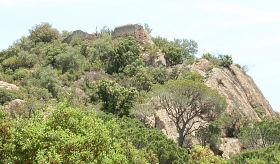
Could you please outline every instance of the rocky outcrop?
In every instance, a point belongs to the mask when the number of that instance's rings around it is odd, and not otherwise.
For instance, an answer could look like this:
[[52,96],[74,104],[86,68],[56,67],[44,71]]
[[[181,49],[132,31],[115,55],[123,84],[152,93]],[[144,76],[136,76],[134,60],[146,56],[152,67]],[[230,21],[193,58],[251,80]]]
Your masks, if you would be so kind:
[[9,90],[18,90],[19,88],[19,87],[13,84],[8,83],[3,81],[0,81],[0,88],[6,89]]
[[156,67],[157,66],[165,66],[167,65],[166,62],[165,58],[163,53],[158,53],[155,55],[154,56],[147,53],[144,53],[140,55],[143,59],[146,62],[144,63],[148,63],[148,64]]
[[7,104],[4,108],[5,112],[11,117],[16,117],[18,115],[22,115],[27,112],[23,110],[24,102],[25,101],[20,99],[16,99],[14,100],[13,100]]
[[269,103],[265,98],[250,76],[249,76],[241,69],[235,65],[232,65],[228,68],[221,68],[213,67],[210,62],[205,59],[201,59],[190,67],[190,70],[200,73],[201,75],[205,77],[205,84],[209,87],[218,91],[221,95],[225,97],[228,105],[226,111],[227,113],[231,113],[236,111],[249,120],[261,120],[261,119],[254,109],[258,108],[263,110],[266,117],[275,117],[276,115]]
[[115,28],[112,34],[113,39],[114,38],[121,37],[130,36],[134,37],[137,41],[143,44],[148,43],[153,43],[150,36],[146,30],[145,30],[143,26],[136,24],[127,24],[129,25],[120,26]]
[[219,149],[223,152],[222,156],[225,158],[229,159],[232,156],[241,152],[242,148],[242,146],[239,141],[238,139],[234,138],[221,138],[220,142],[221,142]]

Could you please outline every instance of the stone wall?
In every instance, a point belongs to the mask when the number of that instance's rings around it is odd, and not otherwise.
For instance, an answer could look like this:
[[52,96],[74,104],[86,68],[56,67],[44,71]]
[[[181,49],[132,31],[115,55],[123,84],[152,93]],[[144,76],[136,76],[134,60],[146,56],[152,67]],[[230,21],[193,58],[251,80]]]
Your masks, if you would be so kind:
[[121,37],[130,36],[134,37],[137,41],[143,44],[148,43],[152,43],[152,42],[151,38],[147,32],[143,27],[143,26],[136,24],[131,24],[127,25],[121,26],[115,28],[112,34],[113,38]]

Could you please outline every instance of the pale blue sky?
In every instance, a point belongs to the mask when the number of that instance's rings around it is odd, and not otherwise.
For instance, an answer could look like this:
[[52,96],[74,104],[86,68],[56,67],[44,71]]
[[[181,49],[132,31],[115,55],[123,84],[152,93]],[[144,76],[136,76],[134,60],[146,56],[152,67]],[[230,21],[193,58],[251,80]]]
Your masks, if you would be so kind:
[[131,23],[148,23],[153,30],[152,35],[156,36],[159,35],[170,39],[177,38],[187,38],[197,40],[199,47],[199,54],[207,52],[228,54],[232,55],[235,62],[249,67],[249,73],[263,92],[265,96],[270,102],[274,109],[280,111],[280,104],[278,101],[278,93],[280,90],[280,6],[280,0],[175,0],[0,0],[0,49],[5,49],[17,39],[24,35],[27,35],[29,30],[36,24],[43,22],[48,22],[58,29],[71,31],[79,29],[89,32],[94,32],[97,26],[100,28],[105,25],[111,28],[121,25]]

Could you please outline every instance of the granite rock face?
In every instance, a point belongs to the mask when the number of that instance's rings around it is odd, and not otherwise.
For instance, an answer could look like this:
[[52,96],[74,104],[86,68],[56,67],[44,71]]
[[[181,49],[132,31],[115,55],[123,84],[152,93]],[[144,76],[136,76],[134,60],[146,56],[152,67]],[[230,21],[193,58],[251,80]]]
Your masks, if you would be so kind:
[[236,138],[221,138],[221,143],[219,149],[223,152],[222,157],[229,159],[232,156],[241,152],[242,148],[242,146],[238,139]]
[[265,98],[260,90],[255,83],[252,78],[248,75],[240,68],[235,65],[232,65],[228,68],[218,68],[216,67],[211,69],[211,63],[205,59],[201,59],[190,67],[190,71],[191,70],[199,73],[206,78],[204,81],[207,86],[218,91],[221,95],[225,97],[228,105],[226,111],[227,113],[231,113],[236,111],[249,120],[256,120],[260,122],[261,118],[258,114],[255,109],[259,108],[263,110],[263,115],[267,117],[276,117],[276,114],[269,103]]
[[[251,77],[245,73],[242,69],[232,64],[229,68],[214,67],[212,63],[205,59],[201,59],[194,63],[195,64],[185,66],[183,65],[178,65],[178,69],[186,69],[201,74],[204,78],[204,83],[210,88],[218,91],[226,100],[227,104],[227,108],[225,112],[230,114],[236,112],[240,113],[242,117],[246,120],[256,121],[260,121],[264,117],[278,117],[278,113],[274,112],[268,101],[265,98]],[[175,125],[168,116],[165,110],[158,110],[152,115],[146,118],[144,122],[150,126],[158,129],[168,136],[167,137],[177,142],[178,135],[177,130]],[[219,149],[223,152],[222,157],[228,158],[232,155],[239,153],[241,151],[242,147],[237,138],[230,138],[226,136],[222,136],[225,138],[221,138],[221,144]],[[263,117],[260,117],[256,111],[256,108],[263,110]],[[201,124],[206,125],[208,122],[201,122]]]

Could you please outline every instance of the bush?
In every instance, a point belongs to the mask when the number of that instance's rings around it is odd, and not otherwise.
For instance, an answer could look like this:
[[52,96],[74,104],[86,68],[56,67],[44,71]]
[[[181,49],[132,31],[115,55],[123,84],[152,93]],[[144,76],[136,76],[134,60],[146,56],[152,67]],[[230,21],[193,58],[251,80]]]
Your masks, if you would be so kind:
[[222,158],[218,156],[215,156],[212,151],[208,148],[204,148],[200,146],[197,145],[192,149],[190,153],[191,155],[191,159],[190,163],[197,164],[211,164],[213,163],[218,164],[226,164],[227,162]]
[[[165,135],[155,129],[150,129],[145,127],[144,124],[139,121],[135,119],[124,117],[123,118],[119,118],[116,120],[120,126],[121,130],[122,128],[120,138],[124,139],[130,142],[138,149],[146,150],[147,152],[151,151],[155,154],[157,159],[160,164],[181,163],[188,163],[189,157],[188,151],[185,149],[178,147],[178,146],[173,140],[169,139],[167,139]],[[109,117],[106,115],[102,115],[103,119],[109,121],[115,117]],[[151,159],[150,160],[154,161],[154,157],[150,156]]]
[[136,60],[139,59],[140,50],[140,46],[138,42],[134,39],[130,37],[126,38],[120,38],[117,42],[114,48],[114,50],[109,52],[108,60],[106,64],[107,69],[107,73],[111,74],[114,73],[118,73],[122,72],[124,68],[128,65],[132,63]]
[[129,111],[134,105],[137,96],[137,92],[136,89],[132,88],[127,88],[123,87],[116,83],[111,81],[107,81],[103,80],[98,84],[97,89],[97,93],[102,102],[103,102],[101,110],[106,111],[104,112],[112,113],[118,116],[127,116],[129,115]]
[[37,43],[41,42],[45,43],[50,42],[56,39],[58,39],[59,35],[59,34],[58,30],[54,29],[50,24],[46,23],[41,23],[43,24],[37,25],[32,29],[30,31],[30,38],[33,42]]
[[130,143],[118,138],[120,129],[117,123],[113,120],[105,122],[95,116],[91,113],[84,112],[78,109],[67,107],[67,104],[59,104],[57,108],[52,110],[46,118],[40,115],[34,118],[28,119],[20,118],[9,123],[0,118],[0,132],[4,132],[5,135],[0,135],[0,153],[0,163],[92,163],[148,163],[146,159],[146,152],[134,148]]
[[5,69],[12,69],[14,71],[19,68],[22,67],[28,68],[32,68],[37,62],[37,56],[35,54],[31,54],[25,51],[22,51],[18,53],[17,56],[15,56],[5,59],[2,64]]
[[234,164],[238,163],[251,164],[258,164],[275,163],[280,163],[280,144],[278,144],[265,148],[263,148],[258,150],[254,150],[246,151],[240,154],[233,157],[229,160],[229,163]]
[[84,56],[83,56],[76,51],[78,50],[73,49],[69,49],[66,53],[62,53],[56,56],[55,59],[55,66],[60,69],[61,69],[63,74],[67,72],[68,71],[74,71],[79,72],[84,70],[86,66],[87,62]]
[[199,74],[195,72],[187,72],[183,74],[180,78],[181,79],[193,81],[200,83],[203,83],[204,79],[203,76],[202,76]]
[[153,79],[153,83],[156,84],[156,83],[163,84],[168,80],[168,73],[165,67],[155,67],[157,68],[152,68],[150,69],[150,73]]
[[5,89],[0,88],[0,105],[4,105],[5,103],[15,99],[20,97],[19,96],[16,92],[17,91],[13,91]]
[[201,146],[205,146],[204,147],[208,145],[209,143],[211,146],[215,146],[218,145],[219,139],[221,132],[221,131],[217,125],[213,124],[209,124],[208,126],[201,128],[197,131],[195,137],[196,135],[196,139],[197,137],[199,141]]
[[279,132],[280,126],[280,121],[276,120],[266,119],[261,122],[258,122],[254,124],[254,125],[250,127],[250,126],[242,128],[240,133],[238,136],[238,137],[243,144],[245,148],[252,149],[260,148],[270,146],[274,144],[280,143],[280,130]]
[[229,66],[233,64],[232,56],[228,55],[220,55],[219,58],[220,62],[220,66],[222,66],[227,68],[231,67]]
[[220,62],[218,58],[213,55],[209,53],[205,53],[207,54],[203,54],[202,57],[203,58],[211,62],[214,66],[218,66]]
[[32,85],[44,88],[48,90],[52,95],[55,98],[57,98],[60,91],[61,83],[61,82],[59,79],[57,71],[50,66],[47,67],[38,69],[34,74],[34,79],[30,79],[29,81],[29,85]]

